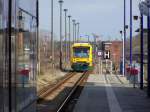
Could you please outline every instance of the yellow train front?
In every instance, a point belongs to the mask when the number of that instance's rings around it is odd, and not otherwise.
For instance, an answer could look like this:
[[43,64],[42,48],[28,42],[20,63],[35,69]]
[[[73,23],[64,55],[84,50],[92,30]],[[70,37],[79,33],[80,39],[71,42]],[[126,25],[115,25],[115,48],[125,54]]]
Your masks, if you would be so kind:
[[93,68],[93,64],[92,57],[93,59],[92,52],[92,45],[88,43],[75,43],[72,45],[71,52],[71,66],[74,71],[85,71],[90,70]]

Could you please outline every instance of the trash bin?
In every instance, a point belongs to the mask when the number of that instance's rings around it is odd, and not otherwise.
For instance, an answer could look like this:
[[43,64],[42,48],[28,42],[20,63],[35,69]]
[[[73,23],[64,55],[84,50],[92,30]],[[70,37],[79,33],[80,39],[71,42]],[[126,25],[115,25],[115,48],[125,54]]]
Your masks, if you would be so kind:
[[120,65],[120,74],[123,74],[123,62],[121,60]]
[[137,75],[138,79],[138,83],[140,83],[140,64],[139,63],[135,63],[134,65],[134,69],[135,67],[138,71],[138,77]]
[[26,83],[27,84],[29,80],[29,74],[30,70],[22,69],[20,72],[21,80],[22,85],[24,88]]
[[126,76],[127,80],[130,80],[130,71],[131,67],[129,65],[126,69]]
[[130,78],[129,82],[134,85],[132,86],[135,87],[135,84],[138,84],[138,69],[132,67],[130,70]]

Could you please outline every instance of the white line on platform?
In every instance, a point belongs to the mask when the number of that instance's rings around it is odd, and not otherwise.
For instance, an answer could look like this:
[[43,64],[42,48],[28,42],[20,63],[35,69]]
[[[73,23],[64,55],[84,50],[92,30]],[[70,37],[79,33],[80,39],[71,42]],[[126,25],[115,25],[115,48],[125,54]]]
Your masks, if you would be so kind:
[[103,77],[104,79],[106,89],[107,97],[109,105],[110,112],[122,112],[122,110],[118,101],[112,88],[111,84],[106,82],[105,76]]

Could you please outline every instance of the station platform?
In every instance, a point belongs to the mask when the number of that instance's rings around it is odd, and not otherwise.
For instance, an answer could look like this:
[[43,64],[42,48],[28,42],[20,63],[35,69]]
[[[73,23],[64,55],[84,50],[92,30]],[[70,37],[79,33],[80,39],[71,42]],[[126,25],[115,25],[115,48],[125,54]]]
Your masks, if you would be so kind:
[[90,75],[84,88],[76,104],[73,112],[150,112],[150,99],[148,98],[147,97],[146,92],[141,90],[138,88],[133,88],[133,85],[129,84],[125,77],[118,75],[109,75],[111,74],[105,75],[94,74]]

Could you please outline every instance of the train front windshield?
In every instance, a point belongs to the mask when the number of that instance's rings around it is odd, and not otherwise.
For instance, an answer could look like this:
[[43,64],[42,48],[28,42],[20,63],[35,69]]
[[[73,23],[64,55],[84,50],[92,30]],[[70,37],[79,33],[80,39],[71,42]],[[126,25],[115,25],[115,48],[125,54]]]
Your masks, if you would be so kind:
[[89,58],[89,54],[90,48],[88,47],[84,47],[80,48],[73,48],[74,56],[76,58]]

